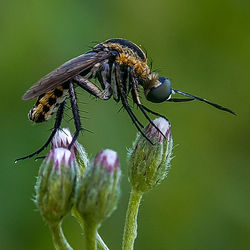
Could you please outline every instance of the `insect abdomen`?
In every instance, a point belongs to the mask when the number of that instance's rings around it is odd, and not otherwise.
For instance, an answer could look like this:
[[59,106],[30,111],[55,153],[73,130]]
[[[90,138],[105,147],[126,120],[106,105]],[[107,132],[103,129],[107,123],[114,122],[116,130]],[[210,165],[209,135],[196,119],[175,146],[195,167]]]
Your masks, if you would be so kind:
[[29,119],[34,122],[39,123],[49,120],[53,114],[54,113],[56,112],[60,104],[61,103],[67,98],[68,94],[68,88],[69,88],[68,84],[58,85],[54,90],[49,91],[46,93],[38,97],[37,101],[31,110],[29,111],[28,116]]

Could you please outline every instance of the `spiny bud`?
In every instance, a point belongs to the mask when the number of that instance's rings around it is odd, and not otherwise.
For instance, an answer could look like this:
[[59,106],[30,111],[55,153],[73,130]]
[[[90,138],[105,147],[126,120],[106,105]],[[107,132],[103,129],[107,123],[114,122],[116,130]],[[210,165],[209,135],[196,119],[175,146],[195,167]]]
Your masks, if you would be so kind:
[[129,180],[131,184],[134,189],[140,192],[145,192],[151,190],[155,186],[159,184],[166,178],[171,159],[172,153],[173,143],[170,126],[169,122],[163,118],[158,118],[153,121],[156,126],[162,133],[161,133],[150,123],[144,130],[144,132],[147,137],[153,144],[152,144],[145,138],[140,134],[138,134],[133,146],[133,149],[130,150],[128,154],[129,162]]
[[120,181],[121,173],[119,159],[116,152],[107,149],[98,153],[93,162],[86,170],[85,174],[79,181],[77,190],[76,207],[79,213],[83,218],[83,219],[88,221],[92,221],[92,223],[100,224],[102,220],[108,217],[113,211],[116,207],[119,196],[120,190]]
[[[51,142],[51,147],[53,148],[57,148],[61,147],[64,148],[68,148],[68,147],[72,140],[73,139],[70,131],[68,128],[64,128],[62,129],[58,129],[56,133]],[[89,163],[88,156],[85,150],[81,144],[76,141],[73,145],[71,149],[71,151],[75,153],[77,163],[80,168],[81,174],[82,174]]]
[[63,217],[69,212],[72,206],[73,199],[78,168],[75,158],[74,153],[64,148],[53,148],[49,153],[43,162],[40,168],[35,188],[36,194],[35,201],[43,217],[50,223],[56,223],[60,222]]

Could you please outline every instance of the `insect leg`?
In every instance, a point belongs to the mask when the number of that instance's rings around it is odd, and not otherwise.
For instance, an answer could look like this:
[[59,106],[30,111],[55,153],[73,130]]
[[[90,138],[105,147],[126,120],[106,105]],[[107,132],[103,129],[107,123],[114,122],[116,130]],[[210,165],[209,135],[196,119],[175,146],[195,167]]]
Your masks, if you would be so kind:
[[126,73],[127,74],[126,77],[125,83],[126,89],[125,87],[126,91],[126,95],[128,95],[131,89],[130,79],[130,75],[129,68]]
[[103,100],[107,100],[110,99],[111,95],[110,87],[102,91],[100,88],[93,83],[87,79],[79,75],[78,75],[74,77],[73,80],[76,84],[85,90],[92,95],[93,95],[98,98]]
[[[123,87],[121,77],[120,71],[120,67],[119,67],[118,63],[114,63],[115,65],[115,71],[114,73],[116,78],[116,82],[118,87],[119,92],[124,101],[127,106],[131,111],[132,112],[131,108],[130,107],[127,100],[127,96]],[[133,115],[134,118],[139,125],[143,128],[144,128],[144,125],[138,120],[136,116],[132,113]]]
[[53,138],[57,131],[58,128],[59,130],[62,121],[64,109],[66,101],[65,101],[61,103],[58,109],[56,116],[56,118],[53,130],[50,136],[46,142],[40,149],[33,153],[24,157],[19,158],[15,160],[15,162],[29,158],[33,157],[34,155],[38,154],[44,150],[49,144]]
[[101,66],[101,63],[96,63],[92,68],[88,74],[84,76],[89,79],[90,78],[94,78],[99,70]]
[[70,99],[72,110],[73,115],[74,119],[74,122],[76,130],[73,136],[73,138],[71,142],[68,147],[69,151],[76,140],[79,135],[79,132],[84,129],[82,128],[80,119],[79,112],[78,108],[76,95],[74,87],[74,85],[71,80],[69,84],[69,93]]
[[[146,118],[155,129],[165,137],[165,136],[162,132],[154,123],[147,114],[144,109],[140,101],[138,90],[137,85],[138,87],[138,84],[136,76],[132,69],[128,69],[130,73],[132,84],[132,96],[134,101],[142,112]],[[166,120],[168,120],[167,118]]]
[[108,61],[103,61],[105,62],[102,62],[101,66],[98,72],[97,73],[97,77],[99,82],[100,82],[102,89],[106,89],[110,88],[110,84],[107,79],[107,77],[110,73],[110,67]]
[[114,63],[112,64],[111,73],[111,88],[113,93],[113,97],[116,102],[119,102],[120,98],[120,96],[117,89],[117,85],[116,72],[116,64]]
[[135,125],[138,130],[142,135],[145,139],[146,139],[152,144],[153,144],[150,140],[145,134],[140,127],[140,126],[144,127],[143,126],[136,117],[132,111],[127,100],[127,98],[122,85],[120,73],[120,69],[118,64],[114,63],[115,65],[115,73],[117,85],[119,91],[121,96],[121,99],[123,106],[128,113],[132,121]]
[[151,110],[145,106],[143,104],[142,106],[144,109],[145,110],[150,113],[156,116],[162,117],[163,118],[167,120],[168,121],[169,121],[166,116],[164,116],[156,112]]

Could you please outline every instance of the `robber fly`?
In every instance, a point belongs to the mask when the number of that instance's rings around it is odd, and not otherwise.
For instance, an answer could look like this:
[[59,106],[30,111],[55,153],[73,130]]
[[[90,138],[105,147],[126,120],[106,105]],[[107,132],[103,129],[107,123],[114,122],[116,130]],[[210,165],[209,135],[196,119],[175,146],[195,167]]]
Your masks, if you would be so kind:
[[[109,100],[112,96],[116,103],[120,101],[130,117],[133,123],[143,136],[149,140],[143,132],[143,126],[134,114],[128,102],[128,96],[131,92],[132,99],[150,123],[155,126],[146,112],[163,117],[165,117],[149,109],[142,104],[139,97],[139,86],[142,86],[146,99],[155,103],[160,103],[165,101],[172,102],[180,102],[191,101],[196,99],[209,104],[219,109],[235,114],[234,112],[229,109],[199,97],[172,88],[170,80],[165,77],[159,77],[157,73],[151,71],[147,63],[147,59],[144,53],[136,44],[124,39],[110,39],[96,45],[90,51],[67,62],[44,77],[36,83],[23,95],[22,100],[38,99],[28,114],[29,119],[36,123],[40,123],[49,120],[54,113],[57,112],[53,130],[48,140],[40,149],[33,153],[17,160],[25,159],[38,154],[48,146],[56,132],[60,127],[62,121],[66,98],[70,99],[76,130],[74,134],[73,139],[69,146],[69,150],[77,138],[82,128],[78,108],[75,89],[78,86],[94,96],[103,100]],[[180,94],[189,98],[173,98],[172,94]],[[100,84],[100,88],[90,80],[97,79]]]

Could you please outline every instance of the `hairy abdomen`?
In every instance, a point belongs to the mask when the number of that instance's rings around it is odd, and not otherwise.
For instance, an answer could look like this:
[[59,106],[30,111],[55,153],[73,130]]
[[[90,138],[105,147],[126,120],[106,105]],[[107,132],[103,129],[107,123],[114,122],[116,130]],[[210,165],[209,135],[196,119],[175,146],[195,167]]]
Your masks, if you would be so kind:
[[29,119],[34,122],[39,123],[49,120],[53,114],[54,113],[58,110],[59,105],[67,98],[68,94],[68,84],[58,85],[54,90],[49,91],[46,93],[38,97],[37,101],[31,110],[29,111],[28,116]]

